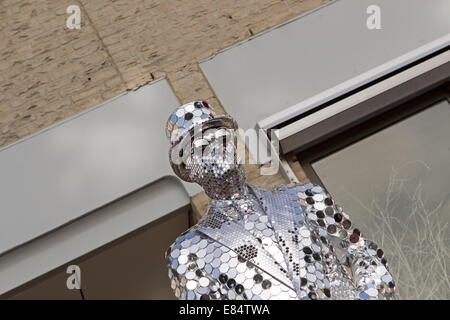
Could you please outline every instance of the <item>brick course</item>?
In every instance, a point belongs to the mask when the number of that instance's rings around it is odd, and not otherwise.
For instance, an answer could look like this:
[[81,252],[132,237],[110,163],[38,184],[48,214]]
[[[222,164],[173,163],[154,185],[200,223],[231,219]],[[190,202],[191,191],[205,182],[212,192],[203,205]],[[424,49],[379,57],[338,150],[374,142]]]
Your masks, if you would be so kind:
[[82,30],[68,30],[65,22],[68,16],[65,9],[74,1],[46,0],[12,1],[4,0],[0,2],[1,39],[0,52],[0,98],[0,146],[6,145],[88,108],[122,92],[125,88],[125,82],[115,82],[113,86],[107,84],[119,76],[119,71],[115,68],[112,60],[99,38],[95,29],[87,19],[82,19]]

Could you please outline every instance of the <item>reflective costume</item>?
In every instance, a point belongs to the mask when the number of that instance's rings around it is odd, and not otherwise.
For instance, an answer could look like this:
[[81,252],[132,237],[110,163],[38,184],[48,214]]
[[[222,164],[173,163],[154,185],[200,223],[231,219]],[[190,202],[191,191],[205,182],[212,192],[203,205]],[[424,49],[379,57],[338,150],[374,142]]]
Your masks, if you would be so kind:
[[[199,183],[212,199],[208,212],[197,224],[182,234],[166,252],[172,289],[178,299],[386,299],[394,297],[395,286],[382,250],[372,241],[365,239],[346,214],[323,188],[314,184],[283,186],[271,191],[263,191],[245,183],[245,175],[236,155],[235,137],[233,131],[238,126],[230,116],[216,115],[206,102],[196,101],[179,107],[168,120],[167,134],[171,141],[171,164],[177,174],[184,180]],[[182,152],[183,143],[193,147],[187,154]],[[173,160],[176,155],[185,156],[182,163]],[[194,127],[202,127],[197,138],[193,132]]]

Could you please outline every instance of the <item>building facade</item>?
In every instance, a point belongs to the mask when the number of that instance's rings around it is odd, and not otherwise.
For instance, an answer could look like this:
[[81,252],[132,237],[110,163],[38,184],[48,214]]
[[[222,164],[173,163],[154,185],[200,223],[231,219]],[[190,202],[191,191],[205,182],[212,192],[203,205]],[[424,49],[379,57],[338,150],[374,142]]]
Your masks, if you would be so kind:
[[[351,0],[153,1],[147,0],[125,1],[7,1],[0,2],[1,31],[0,48],[0,147],[1,192],[3,198],[0,262],[0,293],[5,298],[172,298],[162,253],[175,237],[204,214],[209,200],[197,187],[175,180],[168,164],[164,131],[165,119],[176,106],[197,99],[206,100],[216,109],[230,113],[244,129],[278,130],[277,137],[280,142],[280,168],[275,174],[261,175],[261,163],[246,165],[249,183],[267,189],[291,182],[314,182],[324,185],[371,232],[384,231],[388,247],[397,240],[385,232],[412,234],[408,243],[414,244],[414,232],[432,240],[426,247],[434,247],[444,259],[449,253],[448,228],[436,229],[448,213],[449,180],[440,173],[450,161],[446,148],[445,127],[439,122],[447,117],[450,29],[447,17],[450,7],[446,1],[359,1]],[[448,298],[449,291],[435,283],[449,274],[444,263],[432,263],[437,281],[423,280],[420,286],[430,286],[430,291],[407,287],[402,298]],[[403,220],[410,212],[425,214],[441,210],[427,228],[413,230],[395,225],[396,215],[381,221],[379,213],[394,212],[397,205],[404,209]],[[406,270],[421,260],[425,269],[429,257],[411,253],[405,244],[388,249],[398,257],[397,270]],[[81,291],[67,289],[72,264],[81,270]],[[416,189],[419,184],[432,199],[426,206]],[[391,202],[373,190],[386,189],[396,196]],[[413,198],[415,205],[405,204],[406,199]],[[442,148],[430,148],[433,140]],[[404,185],[412,179],[415,184]]]

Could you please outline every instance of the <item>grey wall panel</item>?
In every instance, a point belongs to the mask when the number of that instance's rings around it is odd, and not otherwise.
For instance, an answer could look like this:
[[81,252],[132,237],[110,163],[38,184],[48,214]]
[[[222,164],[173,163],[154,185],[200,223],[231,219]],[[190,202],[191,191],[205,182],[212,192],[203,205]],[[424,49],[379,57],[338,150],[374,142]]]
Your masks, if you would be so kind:
[[[165,136],[165,123],[170,113],[179,103],[165,80],[142,87],[138,91],[129,92],[75,117],[3,149],[0,152],[0,254],[80,217],[85,214],[162,177],[173,174],[168,162],[168,143]],[[191,185],[187,185],[188,193],[194,193],[196,189]],[[159,214],[163,215],[166,211],[162,209]]]
[[[180,182],[171,178],[165,178],[124,198],[110,204],[76,221],[32,241],[18,248],[0,256],[0,294],[4,293],[35,278],[71,261],[87,253],[154,221],[162,216],[178,209],[189,203],[189,197]],[[185,218],[187,225],[188,217],[186,213]],[[149,256],[155,252],[147,252]],[[162,259],[161,255],[158,259]]]
[[[227,111],[237,119],[242,128],[253,128],[255,124],[305,100],[416,49],[450,34],[450,0],[338,0],[298,19],[239,45],[223,51],[212,58],[201,63],[201,68]],[[366,10],[369,5],[378,5],[381,9],[381,30],[369,30],[366,26],[367,15]]]
[[181,233],[189,227],[187,210],[178,210],[180,211],[154,222],[142,231],[125,240],[82,261],[79,265],[82,271],[82,285],[86,299],[90,300],[95,299],[176,299],[169,279],[165,253],[167,249]]

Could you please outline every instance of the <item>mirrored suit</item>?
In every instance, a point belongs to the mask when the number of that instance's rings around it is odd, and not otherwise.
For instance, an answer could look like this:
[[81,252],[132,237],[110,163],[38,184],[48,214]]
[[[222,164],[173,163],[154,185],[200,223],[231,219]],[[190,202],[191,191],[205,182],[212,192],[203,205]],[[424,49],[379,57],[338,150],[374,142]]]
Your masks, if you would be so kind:
[[[171,141],[171,164],[177,174],[184,180],[199,183],[212,199],[208,212],[197,224],[181,235],[167,251],[166,256],[172,288],[178,299],[388,299],[394,296],[395,286],[382,250],[374,243],[364,238],[345,213],[322,187],[313,184],[284,186],[271,191],[264,191],[246,184],[245,177],[235,151],[235,138],[232,131],[237,125],[229,116],[215,114],[206,102],[195,101],[178,108],[169,119],[167,134]],[[183,144],[193,146],[189,153],[181,152]],[[184,161],[174,161],[174,155],[185,155]],[[192,132],[196,126],[202,128],[198,137]],[[190,122],[196,113],[199,119]],[[202,116],[207,109],[208,117]]]

